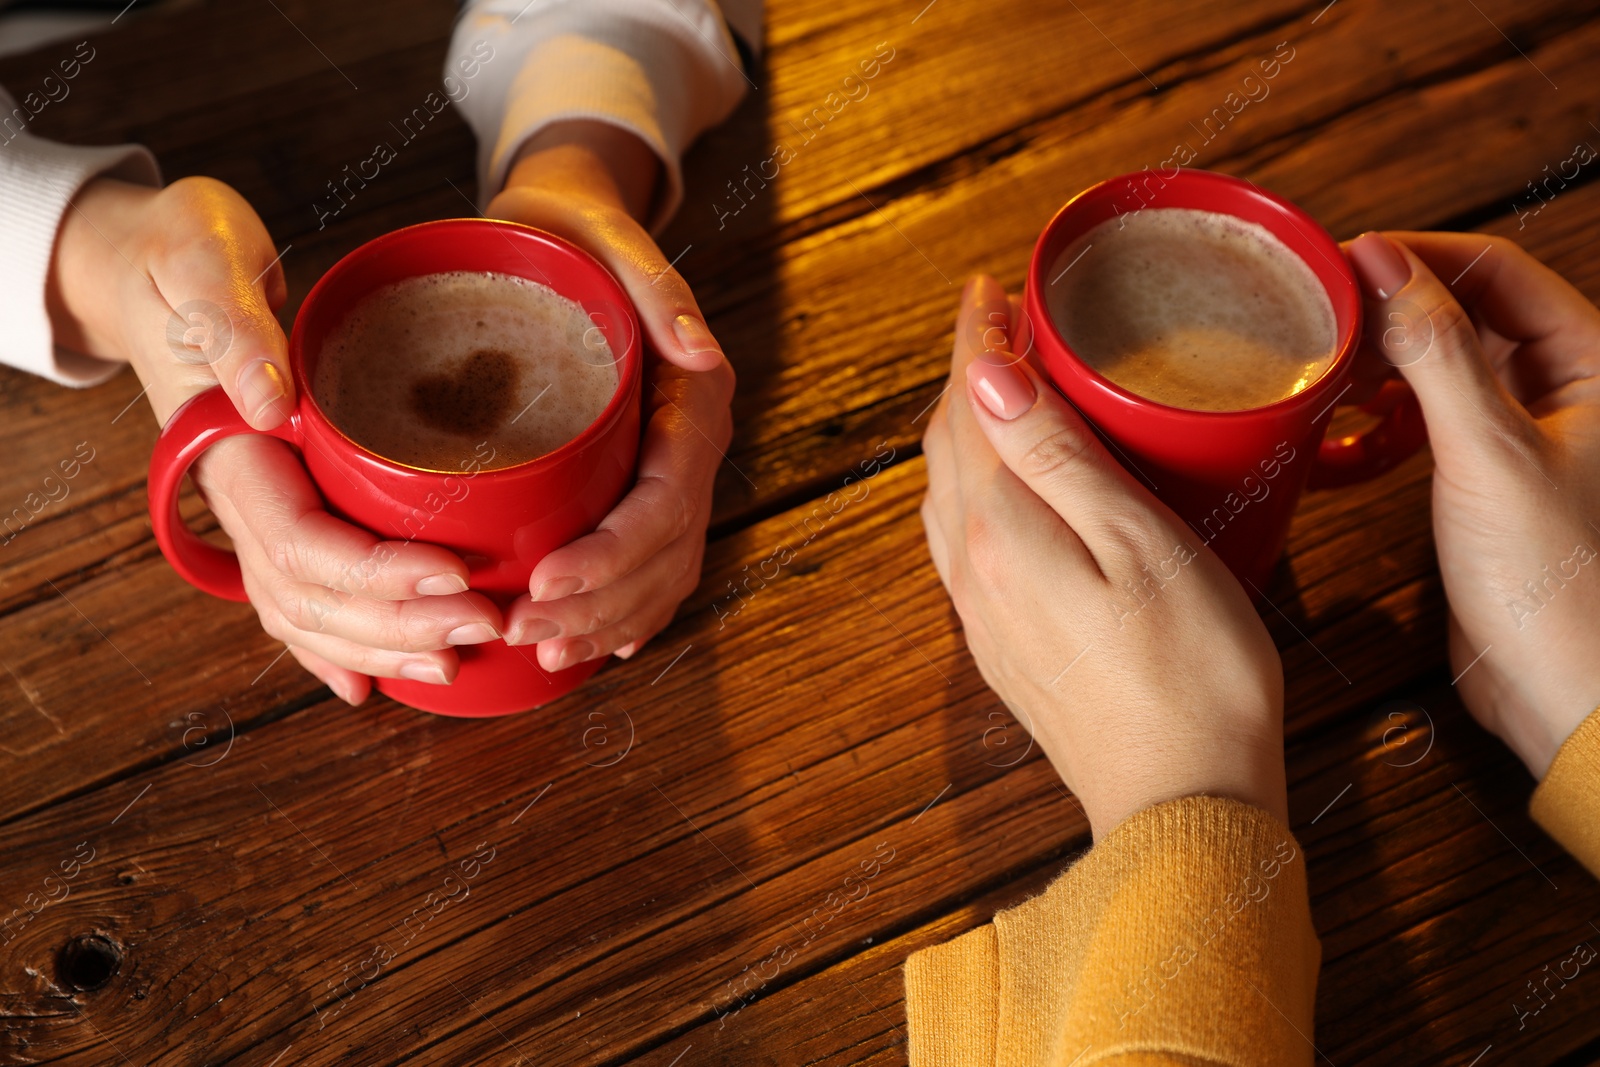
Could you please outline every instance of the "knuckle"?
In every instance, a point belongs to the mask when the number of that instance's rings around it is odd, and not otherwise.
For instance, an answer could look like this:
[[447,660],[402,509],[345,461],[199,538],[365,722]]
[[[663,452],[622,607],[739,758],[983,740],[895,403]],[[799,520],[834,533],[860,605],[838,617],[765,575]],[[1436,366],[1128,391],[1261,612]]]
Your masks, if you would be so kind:
[[1049,479],[1062,476],[1081,460],[1090,446],[1090,434],[1071,427],[1059,427],[1028,447],[1019,461],[1019,473],[1025,478]]
[[276,605],[258,608],[258,616],[263,632],[273,639],[287,644],[291,642],[296,632]]
[[1476,344],[1478,340],[1476,330],[1469,315],[1461,304],[1446,292],[1441,292],[1437,300],[1427,307],[1427,316],[1436,337],[1442,339],[1450,350],[1458,351],[1467,346]]
[[269,560],[274,570],[283,576],[300,577],[304,571],[305,559],[298,541],[291,536],[280,536],[270,542],[267,546]]
[[736,392],[737,384],[737,374],[730,361],[725,358],[709,372],[718,388],[719,403],[725,406],[730,404]]
[[293,593],[286,592],[279,595],[277,601],[278,612],[286,624],[296,630],[305,631],[321,628],[313,621],[313,612],[308,599]]
[[393,626],[389,627],[389,642],[394,650],[403,652],[432,651],[443,647],[448,643],[444,640],[446,629],[450,624],[444,620],[412,611],[400,610]]

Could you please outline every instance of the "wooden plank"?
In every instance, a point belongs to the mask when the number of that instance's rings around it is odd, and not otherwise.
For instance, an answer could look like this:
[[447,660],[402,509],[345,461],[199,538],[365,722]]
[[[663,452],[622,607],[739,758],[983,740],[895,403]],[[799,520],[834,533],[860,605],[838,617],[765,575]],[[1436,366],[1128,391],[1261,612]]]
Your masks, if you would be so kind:
[[[317,705],[243,735],[238,754],[208,768],[171,762],[14,822],[9,834],[17,870],[51,870],[55,854],[89,837],[109,858],[63,905],[42,912],[10,947],[12,963],[48,974],[50,955],[73,935],[100,928],[131,948],[127,977],[80,1002],[110,1039],[160,1063],[201,1041],[217,1059],[253,1047],[333,1062],[361,1048],[381,1059],[417,1051],[475,1062],[506,1038],[542,1050],[563,1041],[562,1061],[600,1062],[650,1047],[675,1031],[716,1017],[725,985],[763,962],[881,841],[896,851],[872,907],[809,938],[797,974],[845,955],[865,933],[898,928],[1084,843],[1082,816],[1036,754],[1011,769],[984,742],[998,704],[967,661],[943,595],[919,548],[920,460],[878,474],[865,499],[839,512],[797,510],[742,532],[716,547],[711,590],[788,544],[795,550],[781,577],[746,591],[744,607],[691,614],[653,659],[612,669],[588,690],[535,716],[464,725],[379,705],[363,713]],[[1347,689],[1320,684],[1290,720],[1296,733],[1443,664],[1431,640],[1396,640],[1358,618],[1309,632],[1333,661],[1365,665]],[[461,910],[412,937],[394,930],[482,840],[502,856],[471,890],[494,904]],[[101,1036],[63,1013],[43,1019],[55,993],[39,984],[14,1009],[31,1045],[58,1055],[97,1046]],[[1370,611],[1415,621],[1427,577],[1372,602]],[[354,969],[373,970],[376,952],[395,958],[341,997],[328,991]],[[625,724],[635,744],[615,767],[592,733],[597,726],[620,748]],[[81,587],[86,602],[108,577]]]
[[[664,244],[700,245],[685,261],[743,375],[732,458],[745,475],[724,470],[718,488],[718,525],[736,524],[804,498],[844,472],[827,458],[868,445],[874,419],[891,414],[902,450],[916,440],[908,415],[925,406],[942,370],[953,297],[895,227],[928,249],[918,227],[941,231],[933,259],[947,278],[984,268],[1016,281],[1037,228],[1064,196],[1061,174],[1103,174],[1141,166],[1240,83],[1282,35],[1299,26],[1267,22],[1211,56],[1201,47],[1190,60],[1172,59],[1167,91],[1146,97],[1144,81],[1070,107],[1036,88],[997,94],[1059,109],[1029,126],[1007,150],[1033,161],[1022,175],[1012,155],[985,170],[994,150],[963,156],[948,140],[958,123],[910,123],[895,113],[879,125],[923,147],[902,149],[904,172],[861,177],[863,190],[916,172],[928,190],[891,209],[917,217],[903,226],[849,196],[850,211],[809,236],[773,249],[749,236],[722,235],[688,211]],[[218,101],[211,112],[190,109],[150,133],[179,174],[203,168],[238,183],[294,236],[285,263],[295,301],[338,256],[358,242],[396,226],[461,211],[467,184],[471,144],[452,114],[431,125],[386,176],[325,231],[307,231],[324,182],[349,160],[349,129],[386,130],[393,100],[425,93],[433,78],[429,45],[402,43],[401,51],[352,59],[373,91],[337,124],[311,121],[325,105],[323,90]],[[1432,80],[1459,67],[1462,56],[1496,58],[1505,44],[1489,27],[1445,16],[1443,8],[1347,3],[1324,22],[1274,81],[1273,94],[1227,129],[1198,162],[1216,165],[1257,145],[1276,152],[1303,139],[1305,125],[1340,113],[1397,84]],[[1571,107],[1548,115],[1534,98],[1523,112],[1532,132],[1510,151],[1478,129],[1438,151],[1509,195],[1585,125]],[[1409,225],[1428,225],[1481,203],[1354,180],[1344,140],[1317,140],[1322,155],[1296,155],[1293,176],[1278,162],[1272,184],[1291,195],[1314,194],[1329,174],[1346,176],[1371,217],[1403,211]],[[37,426],[108,423],[138,392],[131,379],[97,391],[95,402],[5,372],[0,391],[37,415],[0,431],[0,442],[36,440]],[[1426,101],[1449,131],[1464,119],[1548,88],[1517,56],[1455,99]],[[933,50],[903,67],[906,90],[893,96],[897,109],[968,75],[968,53]],[[137,484],[149,441],[148,420],[138,406],[103,435],[106,453],[127,457],[107,487],[120,492]],[[839,190],[827,145],[853,141],[843,135],[794,162],[773,192],[799,185],[797,212],[823,203],[819,189]],[[1376,125],[1345,127],[1341,136],[1400,155],[1415,138],[1414,124],[1400,104],[1417,105],[1416,91],[1401,91]],[[714,137],[700,157],[711,169],[747,155],[750,132]],[[1398,41],[1380,79],[1342,57],[1374,40]],[[829,25],[797,39],[847,55],[864,28]],[[90,122],[93,95],[81,91],[41,116],[40,123]],[[860,263],[893,264],[915,283],[863,291]],[[1537,42],[1551,11],[1532,5],[1503,24]],[[1003,51],[988,50],[985,78],[1012,77],[1047,66],[1002,62]],[[30,471],[0,473],[5,498],[26,494]],[[221,24],[208,23],[184,45],[205,55]],[[1061,47],[1076,64],[1083,39],[1063,33]],[[1567,45],[1561,76],[1586,43]],[[772,55],[774,72],[787,64],[781,42]],[[1182,33],[1165,48],[1200,47]],[[921,171],[954,151],[946,170]],[[960,22],[957,36],[976,40],[975,28]],[[129,492],[123,515],[137,514],[136,495]],[[888,92],[861,100],[888,108]],[[701,187],[719,183],[703,172],[692,179]],[[19,85],[38,70],[7,75]],[[1582,78],[1567,94],[1592,91]],[[218,129],[246,131],[231,138],[217,138]],[[983,242],[965,239],[980,224]]]
[[[655,1028],[694,1021],[709,1005],[683,1001],[685,987],[713,991],[745,964],[725,944],[729,921],[765,936],[791,915],[797,923],[898,824],[913,826],[917,846],[883,867],[884,907],[924,908],[920,894],[888,887],[947,880],[946,870],[972,864],[951,887],[965,893],[978,871],[1005,871],[1014,863],[1006,833],[970,840],[960,830],[978,806],[1035,819],[1048,810],[1060,844],[1083,838],[1082,818],[1036,758],[1019,775],[985,762],[986,713],[997,706],[970,668],[947,681],[960,654],[922,560],[901,550],[921,488],[912,465],[880,474],[868,499],[842,515],[796,559],[792,576],[755,600],[718,635],[716,617],[702,612],[694,649],[653,685],[641,663],[608,673],[602,685],[539,716],[463,725],[384,706],[362,716],[322,706],[243,736],[238,753],[208,769],[169,765],[25,818],[8,833],[19,871],[41,865],[60,835],[96,834],[108,857],[66,902],[39,915],[8,948],[11,961],[48,970],[47,955],[87,921],[137,950],[102,1019],[108,1037],[157,1062],[205,1039],[216,1059],[280,1031],[287,1039],[316,1030],[326,984],[391,928],[481,839],[501,850],[472,895],[497,902],[466,921],[430,925],[397,961],[393,976],[448,974],[487,1013],[540,987],[542,1026],[580,1032],[614,1050],[649,1040]],[[358,1044],[414,1045],[461,1022],[461,1007],[389,979],[397,995],[354,995],[317,1045],[296,1047],[296,1057],[338,1059]],[[795,628],[794,598],[821,604],[833,625],[856,630],[859,640],[818,679],[813,648],[777,636]],[[614,772],[584,766],[591,712],[615,717],[627,708],[638,742]],[[59,1056],[100,1038],[61,1017],[29,1032],[30,1045]],[[490,992],[477,992],[489,943],[522,945]],[[847,923],[825,924],[809,951],[826,957],[857,936]],[[222,963],[264,940],[274,951],[246,976]],[[782,518],[741,536],[745,549],[791,533]],[[879,642],[903,640],[875,611],[887,613],[911,643],[886,666]],[[37,987],[16,1007],[22,1015],[43,1012],[50,990]],[[231,875],[195,878],[224,854]],[[894,722],[861,710],[892,705],[906,718]],[[770,716],[766,707],[808,707],[807,716]],[[851,579],[872,597],[841,604]],[[716,776],[684,772],[711,764],[728,769]],[[517,820],[549,780],[551,792]],[[147,783],[149,794],[112,822]],[[227,990],[222,1006],[196,1013]]]
[[[180,766],[170,737],[158,768],[34,815],[13,827],[21,869],[55,870],[55,849],[92,829],[129,835],[105,853],[119,864],[25,927],[13,951],[47,978],[60,941],[103,924],[137,949],[123,982],[71,999],[37,986],[24,1010],[58,1018],[22,1023],[66,1052],[100,1040],[66,1015],[80,1011],[116,1041],[159,1033],[149,1057],[186,1058],[184,1039],[225,1030],[224,1047],[237,1050],[269,1031],[273,1056],[317,1024],[316,989],[363,967],[386,922],[401,922],[488,831],[518,825],[512,810],[539,794],[524,768],[549,769],[537,855],[489,866],[473,891],[516,910],[504,920],[463,905],[423,931],[372,986],[355,993],[311,1058],[337,1059],[359,1042],[466,1059],[511,1055],[494,1028],[535,1050],[576,1033],[622,1055],[716,1014],[715,990],[768,955],[784,923],[818,905],[875,831],[908,827],[920,856],[878,895],[867,929],[905,929],[938,908],[1081,843],[1082,828],[1035,757],[1006,774],[978,769],[987,705],[921,556],[913,511],[919,475],[914,465],[884,475],[869,511],[847,511],[783,579],[752,597],[723,633],[703,610],[672,631],[693,648],[653,686],[674,647],[616,671],[545,719],[462,727],[382,708],[358,716],[319,706],[246,734],[218,766]],[[1425,459],[1390,477],[1412,494],[1378,517],[1405,551],[1394,565],[1391,544],[1353,528],[1334,535],[1302,515],[1295,536],[1324,577],[1299,581],[1301,600],[1279,604],[1319,646],[1289,648],[1291,674],[1315,703],[1295,709],[1295,731],[1341,722],[1390,686],[1442,663],[1437,594],[1413,529]],[[94,617],[109,609],[114,640],[162,656],[155,607],[173,604],[180,633],[212,635],[213,621],[164,597],[159,563],[149,560],[90,577],[70,595]],[[767,554],[810,509],[801,508],[720,544],[697,606]],[[590,710],[611,716],[622,702],[645,738],[610,789],[595,789]],[[860,930],[831,923],[795,975],[851,952]],[[39,642],[89,641],[81,619],[67,631],[67,604],[43,604],[55,618],[28,617]],[[933,662],[856,643],[896,639],[873,612],[882,609]],[[1377,662],[1340,693],[1329,695],[1321,654],[1338,664]],[[97,646],[83,674],[111,678],[114,650]],[[837,575],[852,575],[873,600],[859,605]],[[1327,523],[1373,521],[1328,504]],[[1026,841],[1024,826],[1057,826],[1051,841]],[[503,960],[504,944],[533,945],[531,958]],[[1375,637],[1370,622],[1388,616],[1404,629]],[[1428,856],[1414,885],[1428,882],[1444,853]],[[157,683],[175,687],[183,677],[163,660]],[[704,1003],[686,1006],[685,990],[703,990]],[[1361,564],[1341,579],[1334,560]],[[196,692],[227,687],[203,677]],[[607,854],[594,856],[597,826]]]
[[[754,367],[744,364],[734,415],[740,430],[730,455],[756,486],[766,484],[766,463],[792,478],[809,457],[866,443],[859,437],[821,440],[813,413],[865,410],[914,393],[932,398],[944,373],[959,280],[983,270],[1018,288],[1038,229],[1071,192],[1094,178],[1160,164],[1195,116],[1206,114],[1280,38],[1268,35],[1250,56],[1149,100],[1109,98],[1081,107],[1030,132],[1023,149],[946,185],[930,182],[873,211],[790,241],[772,253],[772,271],[762,260],[741,264],[744,283],[720,292],[716,277],[702,289],[724,337],[776,338],[772,352]],[[1594,135],[1584,115],[1600,110],[1600,91],[1586,75],[1600,31],[1592,22],[1529,52],[1530,59],[1566,88],[1558,93],[1520,56],[1454,74],[1443,54],[1433,51],[1434,32],[1466,23],[1416,6],[1356,7],[1331,26],[1307,36],[1256,113],[1247,110],[1195,163],[1244,175],[1315,209],[1340,237],[1378,226],[1429,227],[1492,203],[1504,212],[1546,164],[1567,158],[1575,142]],[[1376,39],[1432,62],[1443,83],[1402,89],[1365,107],[1371,72],[1348,56],[1364,54]],[[1431,180],[1367,180],[1374,157],[1408,159],[1426,144]],[[718,480],[719,500],[754,508],[761,493],[730,471]],[[862,263],[883,280],[864,301]],[[1502,116],[1517,137],[1492,137],[1493,116]],[[1342,114],[1326,131],[1309,136],[1318,119]],[[805,445],[800,454],[773,451],[779,441]],[[1456,169],[1473,174],[1470,184],[1447,180]],[[1383,25],[1381,21],[1415,16],[1417,24]],[[1574,104],[1571,93],[1596,93],[1596,99]],[[1282,158],[1253,158],[1252,146]]]
[[[114,482],[143,462],[125,448],[101,447],[71,486],[58,527],[45,524],[57,513],[51,509],[4,550],[0,589],[11,605],[36,603],[39,616],[12,620],[17,635],[93,634],[98,626],[117,646],[91,641],[89,660],[70,668],[54,666],[49,643],[29,650],[27,663],[5,654],[14,679],[0,679],[0,715],[12,750],[27,753],[34,773],[0,784],[0,813],[30,810],[153,760],[199,758],[181,746],[211,734],[190,732],[192,714],[224,732],[231,720],[246,730],[255,719],[307,699],[318,687],[286,659],[253,686],[256,677],[282,649],[256,630],[248,609],[217,603],[176,586],[145,536],[142,498],[117,498]],[[1374,594],[1403,587],[1433,570],[1426,529],[1427,464],[1422,459],[1381,481],[1338,494],[1308,494],[1291,536],[1290,567],[1267,592],[1294,624],[1269,611],[1268,622],[1288,656],[1291,693],[1298,698],[1328,685],[1343,686],[1354,653],[1338,654],[1316,632],[1338,618],[1359,650],[1395,637],[1394,623],[1360,610]],[[1592,295],[1600,295],[1598,269],[1574,237],[1600,221],[1600,189],[1590,185],[1567,193],[1529,224],[1525,237]],[[895,409],[880,408],[855,429],[879,433],[856,456],[871,457],[881,441],[915,440],[926,400],[915,394]],[[186,627],[224,634],[222,666],[211,660],[217,689],[194,689],[188,649],[163,635]],[[49,419],[19,398],[10,407],[41,454],[70,455],[82,431]],[[100,698],[102,681],[128,671],[124,653],[158,683],[152,692],[114,706]],[[1436,585],[1413,586],[1422,600],[1403,614],[1414,633],[1432,634],[1442,605]],[[112,431],[122,398],[97,389],[80,397]],[[117,738],[108,761],[87,769],[78,756],[84,737]],[[713,572],[687,610],[704,610],[731,577]],[[117,586],[82,599],[74,586],[97,573],[115,577]],[[831,437],[819,430],[818,441],[836,440],[834,464],[849,445],[849,434]],[[161,612],[129,615],[124,590],[135,604],[159,606]],[[664,641],[651,653],[668,659],[678,649]],[[118,425],[143,417],[148,441],[148,419],[135,406]],[[735,548],[724,559],[759,561]],[[1316,647],[1302,643],[1294,627],[1311,635]],[[133,400],[134,382],[119,382]],[[1496,227],[1513,232],[1514,217]],[[1386,530],[1381,540],[1371,540],[1370,530]],[[118,631],[122,618],[133,638]]]
[[[1343,1064],[1468,1063],[1491,1044],[1498,1062],[1549,1063],[1593,1041],[1600,986],[1554,983],[1544,1008],[1525,986],[1544,977],[1542,968],[1596,937],[1588,922],[1600,901],[1600,885],[1531,824],[1523,809],[1532,782],[1501,743],[1474,726],[1443,679],[1406,700],[1373,705],[1289,746],[1291,818],[1308,858],[1314,918],[1324,950],[1315,1041],[1328,1062]],[[704,1063],[904,1064],[903,960],[911,951],[958,936],[1044,888],[1063,865],[1054,858],[1003,887],[758,999],[725,1021],[716,1019],[674,1036],[635,1062],[664,1067],[680,1056]],[[1541,1009],[1522,1028],[1512,1004]]]

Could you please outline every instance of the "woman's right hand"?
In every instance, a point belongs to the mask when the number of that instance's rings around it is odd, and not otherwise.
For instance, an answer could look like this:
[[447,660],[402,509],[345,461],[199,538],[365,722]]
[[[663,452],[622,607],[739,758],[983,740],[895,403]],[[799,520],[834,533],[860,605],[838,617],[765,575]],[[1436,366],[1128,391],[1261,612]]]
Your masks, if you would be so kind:
[[1562,743],[1600,702],[1600,311],[1571,285],[1510,241],[1474,233],[1365,233],[1346,247],[1367,296],[1368,343],[1414,388],[1424,413],[1434,457],[1433,524],[1443,583],[1450,604],[1449,658],[1463,702],[1476,718],[1511,747],[1537,778],[1542,778]]
[[[158,422],[163,423],[190,397],[220,384],[247,422],[264,431],[282,423],[294,406],[286,340],[274,314],[287,295],[283,274],[268,232],[245,200],[222,182],[190,177],[159,190],[101,177],[77,194],[58,235],[47,297],[57,344],[134,367]],[[485,596],[466,592],[467,566],[440,546],[380,539],[329,514],[294,451],[276,438],[242,435],[217,443],[197,463],[194,477],[238,555],[247,593],[266,633],[286,643],[298,661],[351,704],[366,699],[373,674],[444,684],[453,678],[460,662],[452,646],[491,640],[503,629],[500,611]]]

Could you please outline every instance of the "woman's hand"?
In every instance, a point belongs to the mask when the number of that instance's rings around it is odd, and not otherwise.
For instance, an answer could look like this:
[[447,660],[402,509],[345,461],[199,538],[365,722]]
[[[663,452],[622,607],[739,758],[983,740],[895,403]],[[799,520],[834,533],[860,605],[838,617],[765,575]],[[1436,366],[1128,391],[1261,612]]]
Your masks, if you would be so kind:
[[932,559],[962,620],[969,648],[986,681],[1011,706],[1082,803],[1097,839],[1131,814],[1162,801],[1198,794],[1229,796],[1258,806],[1288,822],[1282,738],[1282,669],[1275,647],[1240,586],[1210,549],[1116,463],[1076,411],[1024,361],[1009,353],[1016,308],[995,280],[979,276],[967,285],[957,328],[950,389],[934,414],[924,438],[930,488],[921,509]]
[[1508,240],[1472,234],[1374,232],[1347,245],[1366,292],[1369,342],[1412,387],[1421,403],[1434,455],[1433,523],[1443,582],[1450,604],[1449,655],[1463,701],[1477,719],[1509,745],[1536,776],[1542,778],[1560,745],[1600,702],[1600,399],[1600,311],[1569,284]]
[[546,128],[523,148],[503,191],[488,205],[488,216],[519,222],[559,235],[588,251],[615,275],[637,310],[645,340],[645,422],[636,485],[593,532],[548,555],[531,574],[529,597],[519,599],[507,612],[507,642],[536,645],[539,664],[553,671],[614,652],[625,659],[671,620],[681,600],[698,584],[716,468],[731,437],[734,373],[710,332],[690,290],[637,219],[647,213],[660,164],[649,148],[633,135],[602,123],[568,122]]
[[[220,383],[251,426],[266,430],[281,424],[294,407],[286,339],[274,315],[287,293],[276,250],[258,216],[232,188],[208,179],[190,177],[159,190],[109,179],[93,180],[76,196],[58,237],[47,296],[57,343],[91,355],[132,364],[158,421],[164,423],[184,401]],[[328,514],[293,450],[277,439],[240,435],[210,448],[195,469],[196,479],[238,555],[247,592],[267,633],[286,642],[297,659],[351,704],[366,699],[372,674],[444,683],[453,677],[459,661],[450,646],[491,640],[502,622],[491,600],[465,591],[467,568],[460,559],[438,546],[383,541]]]

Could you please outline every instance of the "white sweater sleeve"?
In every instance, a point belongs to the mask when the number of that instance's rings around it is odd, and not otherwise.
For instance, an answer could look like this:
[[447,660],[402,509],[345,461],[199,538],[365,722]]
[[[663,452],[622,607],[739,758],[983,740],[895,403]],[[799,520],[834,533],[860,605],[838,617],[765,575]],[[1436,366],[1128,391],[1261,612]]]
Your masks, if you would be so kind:
[[[652,147],[663,163],[667,182],[651,227],[660,228],[682,201],[681,155],[698,135],[727,118],[751,83],[717,5],[704,0],[471,0],[455,30],[445,71],[445,88],[477,135],[480,208],[502,188],[513,157],[530,136],[551,123],[573,119],[601,120],[632,132]],[[729,19],[753,49],[761,39],[760,0],[726,0]]]
[[32,113],[0,88],[0,363],[39,375],[64,385],[82,387],[97,384],[114,375],[123,366],[55,346],[44,294],[57,234],[72,197],[91,179],[105,174],[133,182],[160,185],[160,175],[154,156],[138,145],[98,147],[70,146],[35,137],[25,129]]

